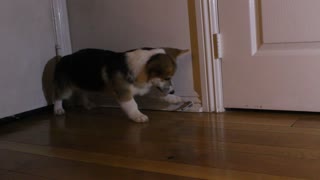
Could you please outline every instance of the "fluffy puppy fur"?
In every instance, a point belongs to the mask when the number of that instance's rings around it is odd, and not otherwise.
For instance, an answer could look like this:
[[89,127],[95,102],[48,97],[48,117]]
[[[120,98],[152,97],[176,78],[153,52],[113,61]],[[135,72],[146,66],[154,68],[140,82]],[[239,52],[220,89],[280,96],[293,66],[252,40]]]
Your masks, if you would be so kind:
[[[170,103],[176,103],[181,102],[181,98],[172,94],[175,92],[172,86],[171,79],[175,72],[177,66],[176,61],[177,57],[184,53],[188,52],[188,50],[181,50],[173,48],[143,48],[122,52],[116,52],[98,49],[85,49],[63,57],[58,62],[55,69],[54,80],[55,91],[54,96],[54,113],[57,115],[63,115],[65,112],[62,105],[62,101],[69,98],[75,90],[85,91],[106,92],[111,90],[118,101],[121,107],[130,119],[136,122],[144,122],[148,121],[148,117],[140,112],[134,98],[135,95],[143,95],[147,93],[153,85],[157,87],[164,95],[162,99]],[[84,95],[83,100],[84,105],[89,108],[92,105]]]

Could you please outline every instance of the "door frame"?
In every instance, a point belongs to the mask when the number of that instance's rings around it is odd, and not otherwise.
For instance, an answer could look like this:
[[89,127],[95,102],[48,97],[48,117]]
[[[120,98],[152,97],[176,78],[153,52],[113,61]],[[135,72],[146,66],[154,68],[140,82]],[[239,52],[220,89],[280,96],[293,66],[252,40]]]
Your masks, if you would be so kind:
[[214,53],[217,49],[217,48],[214,42],[214,34],[219,34],[218,11],[218,4],[217,0],[195,0],[196,6],[196,13],[198,37],[199,62],[200,66],[200,75],[201,81],[202,101],[203,111],[208,112],[225,112],[223,101],[222,74],[222,67],[221,69],[222,62],[222,58],[215,58]]
[[56,50],[57,55],[63,56],[72,53],[71,38],[70,36],[69,21],[67,9],[67,4],[66,0],[52,0],[53,17],[53,21],[55,30],[56,38],[55,36]]
[[[214,44],[213,34],[219,33],[218,18],[218,11],[217,0],[194,0],[195,2],[197,34],[199,55],[200,74],[201,84],[201,94],[202,108],[204,112],[224,112],[223,99],[222,78],[221,63],[222,65],[221,59],[214,59],[214,50],[217,48]],[[53,18],[56,35],[57,53],[63,56],[72,53],[67,7],[67,3],[66,0],[52,0],[53,10]]]

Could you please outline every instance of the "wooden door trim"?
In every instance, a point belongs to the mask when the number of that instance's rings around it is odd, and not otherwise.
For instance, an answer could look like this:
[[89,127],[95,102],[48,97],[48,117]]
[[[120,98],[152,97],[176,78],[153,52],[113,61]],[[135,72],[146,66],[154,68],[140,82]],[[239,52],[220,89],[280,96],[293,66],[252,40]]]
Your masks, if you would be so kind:
[[67,4],[66,0],[52,0],[53,18],[54,25],[56,37],[56,42],[57,54],[62,55],[66,55],[71,53],[72,52],[71,41],[69,26],[68,16],[67,9]]
[[196,3],[197,28],[198,30],[198,47],[199,51],[200,71],[201,84],[202,98],[203,111],[208,112],[224,112],[222,82],[221,59],[214,59],[214,49],[216,48],[213,42],[213,34],[219,33],[218,18],[218,9],[217,0],[197,0]]

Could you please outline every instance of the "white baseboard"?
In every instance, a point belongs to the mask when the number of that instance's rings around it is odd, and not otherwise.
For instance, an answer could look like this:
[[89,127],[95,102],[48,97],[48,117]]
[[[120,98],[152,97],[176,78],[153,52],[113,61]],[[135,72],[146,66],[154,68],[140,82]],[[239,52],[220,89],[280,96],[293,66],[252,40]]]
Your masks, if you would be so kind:
[[197,97],[199,96],[193,89],[189,90],[183,90],[175,89],[175,95],[182,97]]

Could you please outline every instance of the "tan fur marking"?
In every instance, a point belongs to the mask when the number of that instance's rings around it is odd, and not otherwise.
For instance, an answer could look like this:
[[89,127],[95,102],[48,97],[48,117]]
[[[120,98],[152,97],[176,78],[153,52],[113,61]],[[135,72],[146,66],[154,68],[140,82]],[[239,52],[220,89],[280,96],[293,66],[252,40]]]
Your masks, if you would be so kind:
[[161,49],[145,50],[140,49],[133,51],[126,54],[127,58],[127,62],[130,69],[135,77],[139,74],[146,63],[150,58],[151,57],[157,54],[165,54],[165,50]]
[[148,74],[146,72],[146,68],[145,66],[139,74],[138,74],[134,83],[134,86],[139,87],[137,88],[145,86],[148,82],[149,78],[148,79]]
[[154,78],[158,78],[165,79],[165,78],[173,76],[176,70],[176,62],[166,54],[164,55],[160,55],[156,58],[158,59],[154,59],[147,64],[146,71],[148,75],[148,80],[150,80]]
[[162,48],[165,50],[166,54],[168,54],[172,59],[176,60],[177,58],[178,57],[183,54],[189,52],[189,51],[188,49],[184,50],[182,50],[174,48]]
[[126,102],[132,99],[134,97],[130,94],[132,93],[128,91],[123,91],[121,95],[119,96],[118,97],[118,101],[121,102]]

